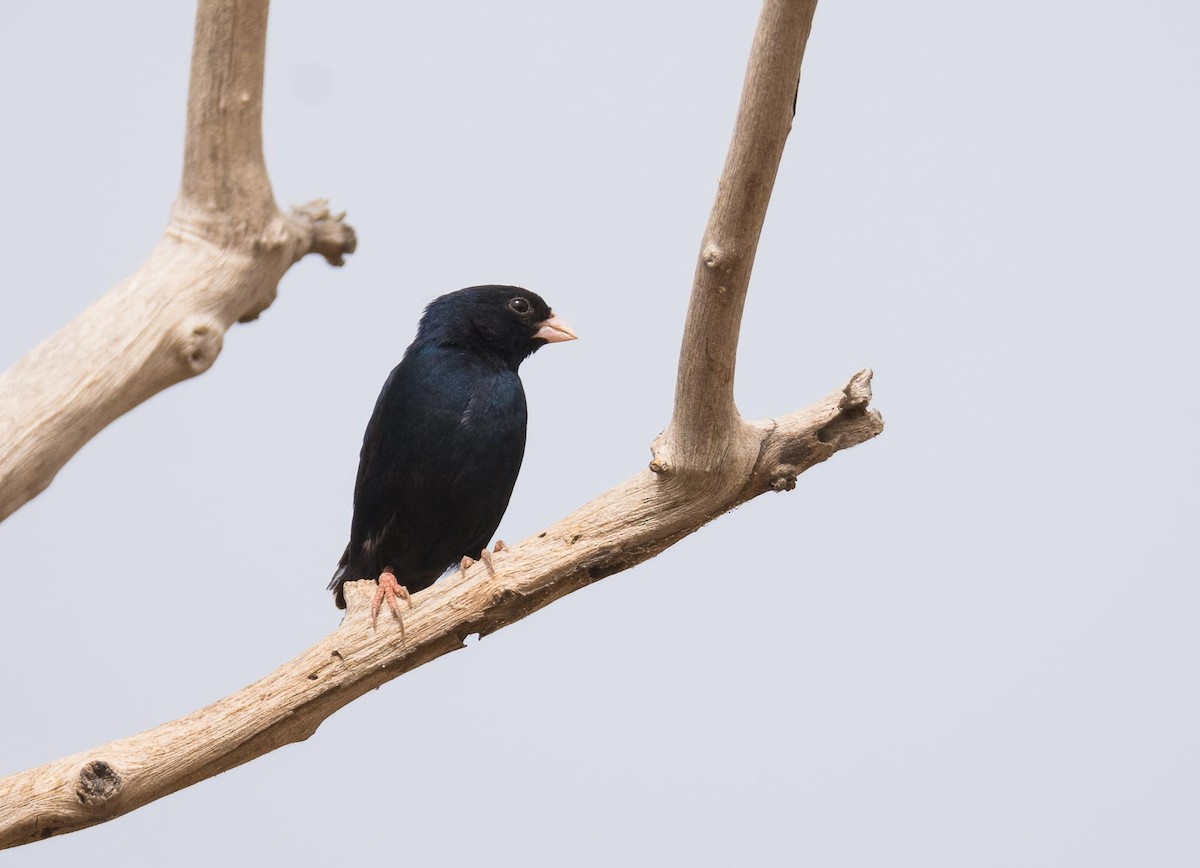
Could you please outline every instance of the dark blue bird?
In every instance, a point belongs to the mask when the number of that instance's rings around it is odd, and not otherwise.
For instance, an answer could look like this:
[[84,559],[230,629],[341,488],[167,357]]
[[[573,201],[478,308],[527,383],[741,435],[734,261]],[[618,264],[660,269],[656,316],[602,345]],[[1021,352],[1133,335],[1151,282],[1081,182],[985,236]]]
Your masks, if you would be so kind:
[[364,436],[355,488],[350,541],[329,586],[339,608],[345,608],[344,582],[376,577],[380,585],[372,609],[373,623],[384,600],[399,619],[398,598],[408,601],[409,593],[427,588],[454,563],[485,550],[507,507],[522,462],[526,436],[527,408],[518,368],[522,361],[544,344],[575,339],[575,334],[536,293],[517,287],[489,285],[466,288],[440,297],[427,306],[415,339],[384,384]]

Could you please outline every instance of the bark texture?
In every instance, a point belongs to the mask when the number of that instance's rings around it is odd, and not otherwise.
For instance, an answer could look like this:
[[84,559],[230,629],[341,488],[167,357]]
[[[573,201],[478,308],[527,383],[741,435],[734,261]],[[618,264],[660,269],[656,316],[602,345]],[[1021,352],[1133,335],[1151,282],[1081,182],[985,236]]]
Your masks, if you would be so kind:
[[346,617],[333,633],[255,684],[190,715],[142,733],[0,780],[0,847],[18,845],[102,822],[309,735],[334,711],[398,675],[463,646],[469,634],[483,636],[524,617],[563,596],[652,557],[720,515],[762,493],[792,489],[799,474],[840,451],[879,435],[884,424],[870,404],[871,371],[859,371],[842,387],[807,408],[774,419],[743,421],[733,403],[733,375],[743,303],[772,185],[792,117],[801,61],[816,0],[766,0],[753,48],[732,145],[699,258],[681,353],[673,422],[655,443],[652,464],[539,534],[443,580],[416,596],[402,633],[385,611],[376,630],[369,623],[374,581],[348,583]]
[[294,262],[311,252],[338,266],[355,247],[354,231],[321,200],[284,212],[276,206],[263,159],[261,137],[263,67],[268,3],[264,0],[203,0],[199,3],[189,93],[182,187],[162,239],[137,271],[0,376],[0,521],[45,489],[68,460],[102,428],[161,390],[208,370],[221,350],[224,335],[233,323],[253,320],[273,302],[279,280]]

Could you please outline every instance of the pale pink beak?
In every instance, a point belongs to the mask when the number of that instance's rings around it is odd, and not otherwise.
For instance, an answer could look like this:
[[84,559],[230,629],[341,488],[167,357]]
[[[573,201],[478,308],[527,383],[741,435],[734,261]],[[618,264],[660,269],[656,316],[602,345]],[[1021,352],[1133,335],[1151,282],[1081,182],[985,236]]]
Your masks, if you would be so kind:
[[533,336],[534,339],[542,339],[549,343],[568,341],[577,339],[575,332],[562,320],[557,316],[552,314],[549,318],[536,324],[539,328]]

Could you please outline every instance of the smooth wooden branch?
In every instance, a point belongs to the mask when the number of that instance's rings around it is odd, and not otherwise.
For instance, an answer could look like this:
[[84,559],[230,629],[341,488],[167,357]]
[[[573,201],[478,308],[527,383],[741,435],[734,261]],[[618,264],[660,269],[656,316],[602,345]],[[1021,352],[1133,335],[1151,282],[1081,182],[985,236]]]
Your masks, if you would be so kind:
[[199,4],[190,82],[184,168],[180,193],[161,241],[138,270],[0,376],[0,521],[47,487],[58,471],[88,440],[118,417],[165,388],[208,370],[221,350],[224,335],[234,322],[250,322],[273,302],[279,280],[296,260],[315,252],[336,266],[355,248],[354,231],[321,200],[284,212],[276,206],[263,159],[261,142],[262,80],[268,3],[264,0],[204,0]]
[[802,62],[817,0],[765,0],[750,55],[733,136],[699,254],[681,348],[673,414],[669,427],[654,444],[654,469],[666,473],[696,471],[704,474],[748,441],[738,435],[744,425],[734,403],[733,387],[740,326],[752,269],[773,185],[793,118]]
[[536,536],[492,556],[494,573],[482,563],[446,578],[414,597],[415,607],[406,613],[403,634],[385,610],[375,631],[371,629],[369,612],[376,585],[371,580],[346,585],[347,614],[335,632],[253,685],[192,714],[145,732],[0,780],[0,847],[10,847],[103,822],[312,734],[324,719],[357,697],[414,668],[461,647],[470,634],[485,636],[576,590],[649,559],[723,513],[764,492],[792,488],[797,475],[839,451],[876,436],[883,428],[879,415],[870,408],[870,371],[864,371],[817,404],[788,416],[746,425],[745,436],[754,440],[752,461],[722,468],[720,484],[699,490],[684,480],[643,470]]

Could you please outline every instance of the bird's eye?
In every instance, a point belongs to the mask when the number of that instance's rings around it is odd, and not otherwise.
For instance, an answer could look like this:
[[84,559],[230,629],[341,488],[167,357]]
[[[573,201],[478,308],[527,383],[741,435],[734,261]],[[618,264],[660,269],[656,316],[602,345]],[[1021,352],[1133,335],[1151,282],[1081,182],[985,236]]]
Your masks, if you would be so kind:
[[515,297],[508,302],[508,307],[515,312],[522,315],[528,313],[531,308],[531,306],[528,300],[522,297]]

